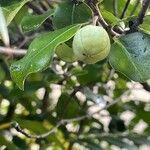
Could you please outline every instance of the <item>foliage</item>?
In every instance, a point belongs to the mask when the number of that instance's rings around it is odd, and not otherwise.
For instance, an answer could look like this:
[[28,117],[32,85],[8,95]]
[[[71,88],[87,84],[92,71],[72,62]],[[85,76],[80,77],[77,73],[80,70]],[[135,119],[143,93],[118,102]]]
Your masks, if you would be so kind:
[[[123,148],[131,150],[138,149],[143,145],[150,146],[150,138],[149,101],[140,100],[140,98],[133,98],[132,92],[135,85],[149,94],[150,88],[150,25],[150,18],[148,9],[145,17],[141,15],[147,6],[143,5],[147,0],[142,1],[134,0],[128,4],[128,0],[55,0],[51,1],[45,0],[0,0],[0,5],[3,11],[0,14],[0,20],[4,20],[4,16],[6,21],[0,23],[0,97],[0,149],[6,149],[10,150],[15,149],[42,149],[59,149],[72,150],[88,149],[93,150]],[[77,31],[88,24],[92,24],[102,26],[108,32],[111,42],[111,48],[109,56],[105,59],[94,64],[86,64],[77,60],[74,56],[72,45],[73,38]],[[137,126],[142,122],[144,124],[141,132],[136,130]],[[9,42],[5,43],[10,40],[10,48]]]

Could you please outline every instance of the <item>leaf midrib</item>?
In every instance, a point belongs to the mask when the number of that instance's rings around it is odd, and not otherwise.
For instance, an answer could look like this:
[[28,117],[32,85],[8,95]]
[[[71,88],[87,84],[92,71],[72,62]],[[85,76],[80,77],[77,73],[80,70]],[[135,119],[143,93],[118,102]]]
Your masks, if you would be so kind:
[[[76,26],[78,25],[74,26],[71,28],[70,28],[66,31],[61,34],[55,38],[48,44],[45,46],[38,52],[34,55],[32,54],[33,55],[29,55],[30,59],[25,65],[24,68],[31,62],[32,58],[37,56],[38,55],[43,52],[43,49],[46,49],[51,43],[55,41],[63,35],[65,34],[72,29],[76,27],[78,27]],[[25,77],[24,75],[24,78],[32,72],[31,70]],[[54,46],[54,47],[55,48],[57,45]],[[25,71],[27,70],[26,68]],[[26,55],[26,57],[27,57],[27,56]],[[23,72],[23,74],[24,74],[24,73]]]

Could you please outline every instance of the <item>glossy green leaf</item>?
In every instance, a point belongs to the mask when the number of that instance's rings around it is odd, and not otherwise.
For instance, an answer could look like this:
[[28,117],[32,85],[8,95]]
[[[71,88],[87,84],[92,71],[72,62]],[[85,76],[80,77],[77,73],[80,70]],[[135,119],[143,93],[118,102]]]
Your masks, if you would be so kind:
[[8,26],[10,23],[14,18],[19,11],[26,3],[30,1],[31,0],[22,0],[18,2],[17,1],[12,3],[9,4],[11,5],[7,5],[4,7],[2,7],[4,12],[7,24]]
[[14,18],[15,22],[15,24],[18,24],[20,26],[22,19],[26,16],[30,14],[30,11],[29,13],[28,9],[27,5],[26,5],[22,7],[19,11]]
[[115,42],[112,46],[109,58],[110,63],[115,70],[120,72],[132,80],[139,82],[143,82],[149,79],[150,79],[150,40],[150,36],[144,33],[139,32],[135,32],[124,36],[117,40],[115,40]]
[[54,54],[54,51],[57,46],[62,43],[70,39],[76,32],[80,27],[82,25],[74,25],[61,29],[57,30],[53,32],[47,33],[35,39],[31,44],[27,53],[25,57],[18,61],[12,64],[10,69],[12,78],[16,83],[19,87],[20,89],[24,89],[24,81],[25,79],[29,74],[37,72],[42,70],[46,68],[50,63]]
[[26,16],[22,19],[21,24],[23,32],[28,32],[36,29],[40,27],[43,22],[49,17],[52,15],[53,15],[54,11],[54,10],[51,9],[45,13],[41,15],[30,15]]
[[53,22],[55,27],[58,28],[62,28],[69,25],[77,23],[84,23],[88,21],[92,18],[92,13],[90,8],[84,3],[77,5],[73,5],[73,3],[69,1],[70,2],[63,2],[57,7],[55,12],[54,15]]
[[146,33],[150,35],[150,16],[146,16],[144,19],[143,25],[142,23],[140,26],[139,26],[141,30],[142,30]]

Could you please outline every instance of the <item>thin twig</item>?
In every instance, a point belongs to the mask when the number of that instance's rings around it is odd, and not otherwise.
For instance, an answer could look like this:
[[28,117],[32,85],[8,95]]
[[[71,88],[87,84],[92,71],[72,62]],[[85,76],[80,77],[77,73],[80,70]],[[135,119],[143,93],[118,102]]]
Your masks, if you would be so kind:
[[35,5],[34,5],[30,2],[27,3],[27,4],[29,8],[31,8],[35,13],[39,15],[43,14],[43,10],[39,7]]
[[98,19],[98,16],[94,16],[92,21],[93,23],[94,26],[95,24],[95,27]]
[[4,47],[0,46],[0,54],[11,55],[20,56],[24,56],[25,55],[27,51],[23,49],[15,49],[7,47]]
[[142,7],[142,8],[138,16],[137,21],[138,24],[136,25],[138,25],[142,24],[147,10],[148,9],[150,4],[150,0],[143,0]]
[[[98,4],[95,6],[95,10],[97,11],[99,17],[99,21],[104,28],[107,29],[109,28],[109,26],[105,20],[104,19],[99,9]],[[93,5],[93,7],[94,7],[94,6]]]
[[143,0],[141,11],[140,11],[138,16],[137,19],[129,21],[130,32],[134,32],[138,30],[138,26],[143,23],[144,18],[147,10],[148,9],[150,4],[150,0]]
[[50,8],[49,7],[45,1],[39,1],[40,4],[44,11],[46,11]]
[[94,2],[91,0],[89,0],[88,5],[90,6],[94,13],[94,16],[98,16],[98,22],[99,22],[102,27],[103,25],[103,29],[104,28],[113,36],[120,36],[120,34],[116,33],[112,28],[105,20],[102,15],[99,9],[99,3],[96,3],[94,0]]
[[120,19],[124,18],[126,12],[129,5],[131,1],[132,0],[127,0],[127,1],[124,8],[122,13],[120,17]]
[[68,123],[70,123],[83,120],[87,118],[89,118],[93,117],[93,115],[101,112],[101,111],[106,109],[117,103],[120,99],[118,99],[116,100],[102,108],[97,111],[93,112],[92,114],[88,114],[78,117],[70,119],[63,119],[58,122],[57,125],[47,132],[43,134],[39,135],[32,135],[25,132],[20,126],[17,122],[13,122],[12,124],[12,128],[13,127],[19,132],[26,136],[26,137],[31,138],[40,139],[45,138],[51,134],[52,134],[62,125]]

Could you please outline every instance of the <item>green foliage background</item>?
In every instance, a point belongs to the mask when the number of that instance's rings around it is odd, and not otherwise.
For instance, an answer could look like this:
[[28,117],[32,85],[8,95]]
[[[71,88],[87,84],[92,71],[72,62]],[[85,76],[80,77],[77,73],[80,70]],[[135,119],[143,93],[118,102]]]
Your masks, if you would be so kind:
[[[18,1],[16,0],[6,1],[0,0],[0,4],[2,8],[7,22],[10,39],[11,47],[15,47],[18,49],[28,49],[27,54],[22,58],[10,55],[8,56],[0,54],[0,149],[17,150],[32,149],[34,148],[44,150],[50,148],[56,150],[78,150],[83,149],[98,150],[102,149],[107,150],[119,148],[124,148],[133,150],[138,149],[143,145],[150,146],[150,121],[149,117],[150,107],[150,100],[145,101],[145,95],[143,95],[143,99],[130,97],[134,88],[139,88],[149,94],[150,90],[150,83],[148,79],[150,78],[150,30],[149,26],[150,22],[150,17],[146,16],[143,23],[139,27],[140,32],[130,35],[130,37],[125,36],[118,40],[111,37],[112,49],[109,57],[102,61],[92,65],[83,64],[82,62],[67,63],[61,60],[54,52],[58,45],[65,43],[61,50],[72,50],[72,39],[77,30],[82,26],[92,22],[93,12],[88,4],[88,0],[83,1],[77,0],[73,1],[69,0],[51,2],[36,0],[31,1],[23,0]],[[99,8],[104,19],[113,27],[120,26],[125,30],[129,28],[128,21],[136,18],[141,8],[141,3],[137,4],[138,0],[133,1],[129,5],[125,15],[122,20],[120,17],[127,1],[128,0],[118,0],[115,7],[112,0],[104,0],[99,4]],[[60,120],[76,118],[86,115],[100,108],[108,103],[113,103],[116,99],[117,102],[97,114],[78,121],[72,121],[60,125],[57,131],[42,139],[29,138],[18,132],[12,127],[12,122],[16,121],[29,135],[37,135],[45,133],[57,126]],[[134,130],[141,121],[146,125],[142,132]],[[145,46],[147,46],[146,54],[142,51]],[[0,47],[5,46],[0,40]],[[136,59],[131,52],[136,53]],[[146,38],[142,42],[142,35]],[[136,40],[134,44],[128,42]],[[38,11],[33,8],[41,8]],[[125,113],[126,119],[122,118]],[[129,79],[131,79],[139,82],[134,82]],[[143,81],[146,83],[137,83]],[[141,42],[143,47],[141,49]]]

